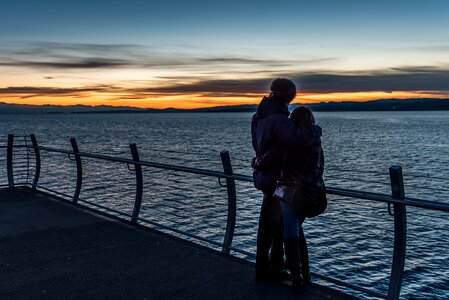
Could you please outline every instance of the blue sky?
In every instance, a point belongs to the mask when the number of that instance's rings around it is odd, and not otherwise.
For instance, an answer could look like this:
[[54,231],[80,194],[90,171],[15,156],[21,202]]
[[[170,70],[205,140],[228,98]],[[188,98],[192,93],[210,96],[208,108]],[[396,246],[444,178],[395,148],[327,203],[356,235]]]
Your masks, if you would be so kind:
[[[198,94],[205,85],[205,96],[239,91],[251,97],[264,91],[266,84],[272,77],[287,76],[299,81],[310,82],[309,76],[327,75],[356,76],[359,80],[377,78],[382,76],[401,75],[386,78],[403,80],[400,84],[379,84],[379,91],[404,92],[405,83],[402,75],[410,77],[410,84],[416,84],[424,73],[432,73],[427,82],[438,80],[439,84],[426,88],[426,84],[418,84],[416,92],[430,91],[446,95],[449,88],[444,89],[449,62],[449,1],[191,1],[10,1],[0,0],[0,96],[11,102],[16,95],[6,88],[29,86],[36,87],[81,89],[91,85],[114,87],[126,94],[141,91],[143,85],[147,94],[139,96],[142,101],[148,100],[148,107],[152,104],[150,96],[160,97],[157,87],[162,86],[165,94],[172,86],[177,91],[186,92],[193,89]],[[218,80],[223,87],[226,80],[240,84],[230,91],[210,88]],[[330,91],[323,82],[320,87],[303,86],[305,92]],[[376,90],[376,86],[369,86],[367,92]],[[248,82],[249,89],[245,90],[245,80],[252,80]],[[195,88],[181,88],[187,85],[195,85]],[[350,86],[351,82],[347,80],[342,85]],[[257,83],[261,86],[260,90],[254,87]],[[336,86],[332,81],[328,86]],[[413,90],[409,85],[405,90]]]

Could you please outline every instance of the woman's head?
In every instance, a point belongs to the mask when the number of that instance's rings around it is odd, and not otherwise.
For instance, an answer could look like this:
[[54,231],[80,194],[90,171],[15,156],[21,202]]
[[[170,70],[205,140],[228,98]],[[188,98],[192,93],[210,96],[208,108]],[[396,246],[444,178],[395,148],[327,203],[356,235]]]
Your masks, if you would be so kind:
[[298,128],[306,128],[311,126],[315,124],[315,120],[314,116],[312,112],[308,107],[302,106],[298,106],[291,112],[290,117],[295,124]]

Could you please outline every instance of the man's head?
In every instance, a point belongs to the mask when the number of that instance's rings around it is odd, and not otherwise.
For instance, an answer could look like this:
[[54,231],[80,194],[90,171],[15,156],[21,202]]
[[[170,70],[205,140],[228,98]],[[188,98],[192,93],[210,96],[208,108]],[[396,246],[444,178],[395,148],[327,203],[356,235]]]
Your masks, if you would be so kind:
[[284,103],[288,104],[289,103],[295,98],[296,94],[296,88],[295,84],[291,80],[284,78],[276,78],[272,83],[270,88],[271,92],[270,96],[275,100]]

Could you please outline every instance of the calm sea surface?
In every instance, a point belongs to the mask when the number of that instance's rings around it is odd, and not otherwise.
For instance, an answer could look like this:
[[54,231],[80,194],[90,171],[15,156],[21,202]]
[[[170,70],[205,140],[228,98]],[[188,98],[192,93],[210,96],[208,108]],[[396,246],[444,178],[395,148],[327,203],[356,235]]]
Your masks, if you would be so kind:
[[[4,144],[8,133],[19,135],[35,134],[40,145],[70,149],[69,138],[76,137],[80,150],[130,158],[129,143],[137,143],[141,160],[160,162],[221,171],[220,151],[229,150],[235,173],[250,175],[249,161],[253,155],[250,133],[251,113],[208,114],[204,113],[176,113],[172,114],[100,114],[78,115],[0,115],[0,142]],[[396,163],[403,167],[406,196],[449,202],[449,112],[322,112],[315,115],[323,130],[323,145],[326,161],[325,179],[328,186],[386,193],[390,193],[388,168]],[[322,216],[306,221],[304,227],[308,241],[313,271],[385,293],[387,289],[392,256],[393,234],[393,217],[389,215],[386,204],[330,195],[328,209]],[[226,188],[221,187],[215,178],[149,168],[144,168],[144,194],[141,216],[152,221],[177,228],[222,243],[226,223],[227,201]],[[449,299],[449,214],[407,207],[407,254],[402,295],[403,299]],[[81,198],[128,213],[132,212],[134,197],[134,174],[123,164],[84,159],[84,177]],[[261,195],[250,183],[237,182],[238,212],[233,247],[255,252],[255,239]],[[43,152],[40,185],[72,195],[75,185],[75,164],[64,155]],[[29,183],[32,173],[26,173],[26,153],[18,151],[15,155],[21,162],[16,167],[16,181]],[[0,184],[6,183],[5,151],[1,151]]]

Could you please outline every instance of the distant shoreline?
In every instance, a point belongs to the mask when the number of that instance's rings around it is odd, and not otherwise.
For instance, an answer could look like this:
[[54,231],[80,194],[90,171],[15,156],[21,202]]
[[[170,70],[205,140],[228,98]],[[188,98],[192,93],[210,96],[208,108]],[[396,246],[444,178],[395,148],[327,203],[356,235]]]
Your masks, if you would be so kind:
[[[257,105],[216,106],[218,107],[190,109],[177,109],[173,108],[161,109],[147,109],[131,107],[95,106],[76,105],[72,106],[42,105],[43,106],[33,105],[24,105],[0,103],[0,114],[123,114],[128,113],[137,114],[148,113],[220,113],[243,112],[254,113],[257,109]],[[394,111],[440,111],[449,110],[449,99],[419,98],[417,99],[394,99],[376,100],[364,102],[331,102],[323,103],[303,104],[309,107],[314,111],[333,112],[354,112],[369,111],[373,112]],[[301,104],[292,104],[292,108]]]

